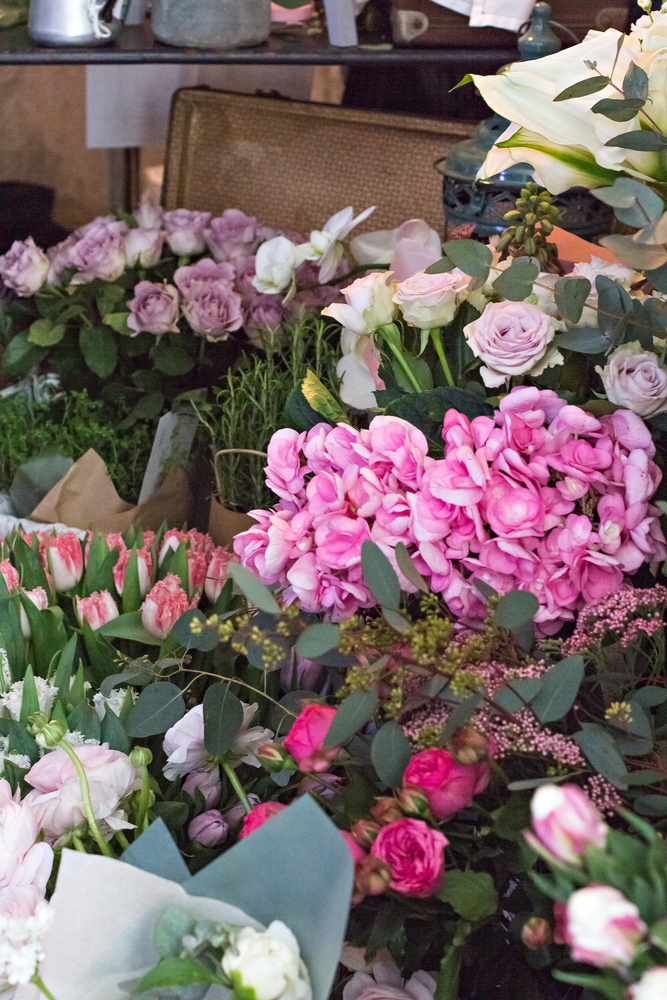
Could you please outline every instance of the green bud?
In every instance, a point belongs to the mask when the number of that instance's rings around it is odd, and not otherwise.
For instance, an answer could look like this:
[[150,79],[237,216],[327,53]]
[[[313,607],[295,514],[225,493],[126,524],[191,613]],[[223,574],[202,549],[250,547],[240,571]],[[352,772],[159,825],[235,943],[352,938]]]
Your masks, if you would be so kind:
[[554,227],[553,223],[546,219],[541,222],[541,229],[542,233],[546,236],[550,235],[553,231]]
[[528,207],[528,203],[525,199],[519,198],[515,204],[516,209],[520,211],[524,210]]
[[527,188],[522,188],[520,194],[522,199],[525,199],[527,202],[530,198],[532,193],[529,187],[525,187]]
[[530,212],[525,215],[525,224],[529,226],[534,226],[537,220],[535,213]]
[[513,231],[505,231],[500,238],[496,247],[497,252],[502,252],[509,247],[509,245],[513,242],[514,236]]
[[131,765],[136,768],[144,767],[148,766],[152,762],[153,756],[150,750],[147,748],[136,746],[132,750],[129,756]]
[[515,237],[517,243],[522,243],[525,238],[525,226],[517,227]]
[[513,210],[506,213],[503,217],[505,221],[510,222],[517,222],[521,221],[522,217],[522,213],[516,210]]
[[527,237],[524,242],[524,248],[526,255],[530,256],[534,256],[536,252],[536,247],[535,240],[531,237]]
[[37,712],[29,717],[28,731],[35,736],[37,744],[44,748],[52,748],[58,745],[66,735],[67,729],[66,725],[60,721],[54,720],[50,721],[48,716],[43,712]]

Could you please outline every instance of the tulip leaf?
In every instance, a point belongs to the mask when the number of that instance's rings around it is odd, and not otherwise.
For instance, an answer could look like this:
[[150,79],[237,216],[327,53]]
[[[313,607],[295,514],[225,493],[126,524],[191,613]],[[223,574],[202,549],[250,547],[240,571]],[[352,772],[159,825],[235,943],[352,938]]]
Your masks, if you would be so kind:
[[591,291],[591,283],[586,277],[566,277],[558,280],[554,287],[555,302],[562,317],[576,324],[581,318],[584,305]]
[[563,718],[570,711],[578,693],[584,674],[584,662],[582,656],[575,656],[559,661],[542,676],[540,689],[531,702],[533,710],[542,723],[553,722]]
[[19,598],[30,627],[35,670],[39,676],[47,676],[53,658],[56,653],[65,649],[68,642],[67,634],[60,615],[50,608],[39,610],[27,595],[21,593]]
[[66,329],[64,323],[54,323],[51,319],[41,318],[33,322],[29,328],[28,337],[29,342],[40,347],[50,347],[60,342],[63,338]]
[[130,741],[121,722],[109,705],[105,705],[105,713],[101,721],[100,730],[100,741],[103,743],[108,743],[110,749],[119,751],[126,754],[130,754],[131,746]]
[[361,561],[364,580],[375,600],[383,607],[397,612],[400,607],[400,584],[397,576],[390,561],[377,544],[370,540],[365,540],[362,545],[361,552]]
[[540,271],[539,265],[534,263],[530,258],[519,258],[514,259],[513,263],[498,276],[493,283],[494,290],[504,298],[511,301],[524,301],[532,292],[534,282]]
[[21,605],[19,596],[10,594],[4,578],[0,573],[0,632],[2,636],[2,646],[6,651],[12,675],[16,679],[21,679],[26,661],[25,654],[25,646],[21,624],[20,609]]
[[493,260],[493,254],[487,245],[471,240],[449,240],[443,244],[443,252],[460,270],[474,278],[485,281],[488,276],[490,266]]
[[330,727],[324,740],[324,747],[330,747],[346,743],[373,717],[378,705],[378,697],[374,692],[357,690],[342,701],[337,710]]
[[141,738],[161,734],[173,726],[185,714],[185,706],[180,688],[171,682],[159,681],[149,685],[143,690],[129,715],[126,727],[127,735]]
[[625,97],[644,101],[648,98],[649,88],[649,79],[647,73],[632,60],[623,80],[622,89]]
[[206,690],[203,701],[204,737],[204,742],[207,752],[215,757],[221,756],[229,750],[243,724],[244,714],[242,703],[235,694],[231,691],[229,683],[215,683]]
[[81,596],[88,597],[93,593],[105,590],[112,592],[114,587],[113,568],[118,559],[118,551],[114,549],[110,550],[104,534],[100,533],[95,533],[91,540],[83,583]]
[[326,421],[334,425],[340,422],[349,423],[347,415],[330,391],[326,388],[314,372],[309,369],[301,384],[302,393],[311,408],[322,415]]
[[48,594],[49,586],[46,574],[38,555],[38,546],[34,548],[17,534],[12,541],[13,552],[22,587],[27,590],[31,590],[39,586],[43,587]]
[[67,703],[71,706],[76,706],[85,696],[85,683],[83,662],[79,659],[78,669],[74,678],[70,686],[69,692],[67,696]]
[[561,92],[554,98],[554,102],[559,102],[593,94],[605,88],[609,83],[609,78],[602,75],[595,75],[570,86]]
[[61,652],[58,663],[55,675],[55,686],[58,693],[57,697],[60,702],[67,702],[69,694],[72,672],[77,646],[77,635],[73,634]]
[[[175,623],[170,633],[170,637],[175,639],[177,643],[187,649],[195,649],[207,652],[211,651],[217,647],[220,641],[217,631],[213,628],[206,628],[206,617],[197,609],[188,609]],[[191,626],[192,621],[197,621],[199,631],[192,631]]]
[[23,687],[19,721],[22,725],[27,726],[30,716],[36,713],[40,710],[38,697],[32,665],[28,665],[23,680]]
[[101,727],[100,720],[95,709],[84,698],[77,704],[67,717],[68,726],[70,731],[75,732],[79,732],[87,739],[93,739],[100,740],[101,736]]
[[591,724],[572,736],[574,740],[583,752],[589,763],[594,769],[616,787],[622,789],[626,787],[627,770],[621,756],[614,745],[613,737],[600,726],[596,724]]
[[488,918],[496,912],[498,905],[498,894],[492,878],[488,873],[469,870],[465,871],[455,868],[447,871],[446,879],[442,888],[437,894],[437,898],[449,904],[464,920],[473,921],[480,921]]
[[398,542],[395,547],[395,556],[398,567],[403,576],[419,590],[427,595],[430,591],[426,582],[417,569],[413,561],[408,552],[407,548],[403,542]]
[[103,326],[90,328],[83,326],[79,334],[79,346],[87,365],[99,378],[106,379],[112,374],[116,367],[118,356],[118,349],[116,341]]
[[95,630],[95,634],[113,638],[121,638],[140,642],[148,645],[161,646],[162,640],[152,635],[143,625],[141,611],[136,611],[127,614],[123,614],[102,625],[99,629]]
[[613,121],[620,122],[625,122],[637,117],[639,112],[645,104],[645,100],[635,98],[626,100],[620,99],[606,98],[597,102],[590,110],[594,113],[599,114]]
[[338,646],[340,631],[338,627],[332,623],[323,622],[310,625],[301,633],[294,647],[298,655],[308,659],[316,659]]
[[609,147],[626,149],[649,152],[659,152],[667,148],[667,137],[659,133],[649,130],[640,129],[620,134],[608,140],[604,145]]
[[533,621],[539,609],[539,602],[535,595],[528,591],[512,590],[501,597],[494,612],[494,623],[499,627],[511,630],[517,629]]
[[251,570],[238,563],[230,562],[228,566],[229,574],[250,603],[262,611],[273,614],[280,614],[280,608],[270,591]]
[[371,744],[371,760],[377,774],[381,781],[392,789],[400,786],[403,780],[403,775],[412,755],[412,747],[399,724],[392,720],[386,723],[378,730]]

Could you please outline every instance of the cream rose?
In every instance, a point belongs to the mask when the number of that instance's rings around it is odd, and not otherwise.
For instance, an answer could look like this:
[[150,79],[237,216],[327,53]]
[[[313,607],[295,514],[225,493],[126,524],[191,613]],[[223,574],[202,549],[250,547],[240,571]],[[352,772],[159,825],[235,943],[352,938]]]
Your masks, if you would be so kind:
[[638,341],[620,346],[611,354],[605,367],[596,369],[602,380],[609,401],[630,410],[642,418],[651,417],[667,410],[667,370],[659,361],[655,354],[642,348]]
[[462,300],[470,282],[470,277],[457,268],[448,272],[436,274],[429,274],[424,271],[419,272],[397,285],[392,300],[400,307],[405,321],[421,329],[431,329],[445,326],[452,322],[459,304]]
[[497,387],[512,376],[525,374],[538,375],[546,368],[563,363],[563,358],[559,351],[550,344],[554,336],[554,320],[535,306],[524,302],[503,301],[488,304],[481,316],[464,328],[464,334],[473,353],[485,363],[480,372],[486,387]]
[[300,958],[299,946],[294,936],[287,926],[280,921],[273,921],[264,933],[248,927],[243,928],[236,937],[233,948],[227,950],[222,958],[221,967],[241,993],[253,991],[257,1000],[304,1000],[311,997],[307,970]]
[[392,300],[392,292],[387,283],[388,272],[373,272],[356,280],[342,290],[347,303],[343,304],[335,303],[322,310],[322,315],[329,316],[340,322],[342,326],[360,336],[373,334],[380,327],[390,323],[394,318],[397,309]]

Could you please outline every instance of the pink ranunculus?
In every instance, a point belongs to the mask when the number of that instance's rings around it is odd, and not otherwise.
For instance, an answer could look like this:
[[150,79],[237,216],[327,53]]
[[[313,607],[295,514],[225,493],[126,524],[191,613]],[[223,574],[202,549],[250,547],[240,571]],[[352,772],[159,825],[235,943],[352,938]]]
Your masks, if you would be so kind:
[[324,772],[339,754],[340,747],[336,745],[324,748],[324,742],[337,710],[330,706],[318,704],[309,704],[301,711],[284,741],[285,748],[299,765],[299,769],[304,772]]
[[183,303],[183,314],[194,331],[205,336],[209,343],[227,339],[230,333],[239,329],[243,324],[242,304],[240,296],[232,290],[226,281],[197,284],[190,296]]
[[304,488],[304,476],[308,469],[302,468],[301,457],[301,450],[306,436],[304,432],[300,433],[290,427],[276,431],[272,436],[267,449],[268,463],[265,470],[267,475],[267,484],[276,494],[284,499],[288,500]]
[[[24,595],[33,603],[38,610],[46,610],[49,605],[49,600],[46,591],[40,586],[28,591],[23,591]],[[20,612],[22,633],[27,640],[31,637],[31,631],[27,615],[23,607],[21,607]]]
[[635,958],[638,944],[647,932],[647,927],[641,919],[637,907],[626,899],[617,889],[604,885],[593,884],[573,893],[566,904],[566,916],[565,937],[571,948],[573,961],[585,962],[599,968],[615,968],[629,966]]
[[489,485],[484,495],[483,502],[489,524],[495,533],[504,538],[517,538],[541,535],[544,529],[544,506],[539,492],[509,483],[502,477],[497,477]]
[[86,284],[96,279],[115,281],[123,274],[126,264],[124,243],[127,227],[124,222],[110,221],[106,219],[99,219],[87,226],[82,236],[71,247],[68,252],[68,262],[79,270],[72,278],[72,284]]
[[85,619],[94,631],[103,625],[119,616],[119,611],[115,601],[107,589],[100,592],[94,592],[87,598],[76,597],[76,611],[78,620],[82,625]]
[[35,844],[41,830],[38,812],[25,799],[21,801],[19,788],[13,796],[9,782],[0,778],[0,912],[6,912],[3,904],[10,889],[27,890],[36,902],[44,896],[47,881],[52,869],[53,857],[52,848],[44,843]]
[[667,966],[657,966],[644,972],[640,980],[628,988],[628,1000],[663,1000],[667,995]]
[[192,255],[202,253],[205,249],[204,230],[210,219],[212,213],[208,212],[191,211],[184,208],[166,212],[163,216],[163,222],[166,232],[166,240],[173,252],[178,255]]
[[237,557],[227,548],[218,545],[214,550],[207,567],[204,588],[204,592],[211,603],[215,603],[229,577],[228,568],[230,562],[238,562]]
[[243,839],[249,835],[280,812],[287,807],[279,802],[271,801],[255,805],[252,809],[244,818],[242,828],[239,834],[239,839]]
[[405,322],[424,330],[447,326],[452,322],[459,304],[462,300],[471,278],[455,267],[452,271],[436,274],[429,274],[425,271],[421,271],[399,283],[393,296],[393,301],[399,305]]
[[181,585],[180,580],[175,574],[169,573],[164,579],[155,584],[146,597],[141,607],[143,626],[156,638],[165,639],[181,615],[191,608],[197,606],[199,599],[195,596],[191,603]]
[[16,569],[11,563],[9,559],[0,560],[0,572],[7,587],[10,592],[14,591],[19,585],[19,575]]
[[583,598],[586,603],[595,604],[619,589],[623,581],[623,573],[619,567],[617,557],[590,550],[586,550],[577,556],[571,571],[573,579],[577,582]]
[[14,241],[9,249],[0,259],[0,278],[6,287],[13,289],[19,297],[28,297],[34,295],[42,286],[46,279],[49,268],[49,260],[42,250],[36,246],[32,237],[28,237],[25,241]]
[[206,256],[193,265],[184,265],[177,269],[174,275],[174,282],[185,299],[189,299],[201,285],[211,282],[225,282],[232,287],[236,277],[236,271],[234,265],[227,263],[217,263]]
[[40,542],[40,558],[43,566],[47,573],[52,572],[55,589],[59,592],[65,592],[70,590],[78,584],[83,574],[83,556],[80,542],[75,532],[66,532],[61,534],[44,536]]
[[[53,843],[68,830],[86,826],[80,781],[74,764],[64,750],[58,749],[47,754],[31,768],[24,780],[34,788],[24,799],[36,811],[47,842]],[[131,827],[121,810],[121,800],[142,785],[126,753],[109,749],[108,743],[100,745],[82,745],[74,749],[86,773],[94,816],[108,831]]]
[[559,785],[551,784],[542,786],[532,795],[531,810],[533,828],[538,841],[552,855],[561,862],[580,865],[587,845],[604,848],[608,828],[598,811],[585,793],[575,785]]
[[134,288],[134,298],[127,303],[130,313],[127,322],[128,327],[134,331],[132,337],[141,332],[146,332],[159,335],[169,332],[178,332],[179,306],[179,297],[177,289],[172,285],[141,281]]
[[209,849],[217,847],[224,843],[228,833],[228,824],[217,809],[210,809],[195,817],[188,826],[188,835],[191,840]]
[[203,705],[199,704],[192,708],[165,733],[163,744],[163,749],[167,757],[167,762],[164,768],[165,777],[171,781],[177,777],[204,770],[209,758],[204,743]]
[[239,209],[228,209],[223,212],[222,216],[211,219],[209,226],[204,232],[204,237],[208,246],[216,261],[234,260],[249,256],[253,253],[259,241],[256,218],[247,216]]
[[550,345],[555,333],[554,320],[535,306],[522,302],[503,301],[488,304],[479,318],[464,328],[464,334],[470,348],[484,363],[480,373],[487,387],[498,387],[512,376],[530,374],[537,375],[542,373],[546,367],[563,363],[563,356]]
[[200,791],[204,798],[206,808],[210,809],[216,806],[219,801],[222,787],[218,767],[211,770],[198,770],[189,772],[182,786],[184,791],[194,798],[197,789]]
[[429,488],[431,493],[440,500],[458,506],[469,506],[479,503],[490,478],[490,474],[485,457],[468,446],[448,450],[445,460],[439,460],[432,468],[432,476]]
[[[141,596],[145,596],[148,592],[153,581],[154,569],[150,547],[145,546],[137,551],[137,565],[139,581],[139,588]],[[131,550],[124,547],[120,551],[119,557],[113,569],[114,584],[119,595],[122,596],[126,571],[130,556]]]
[[[285,575],[293,595],[299,599],[303,610],[310,611],[328,610],[332,621],[342,621],[347,619],[358,610],[360,606],[369,607],[374,603],[373,598],[363,582],[360,571],[355,579],[350,571],[347,576],[339,576],[329,570],[319,562],[315,552],[310,551],[296,559]],[[244,559],[244,565],[250,564]]]
[[413,786],[419,788],[426,794],[432,814],[438,820],[445,820],[471,803],[474,797],[487,787],[490,775],[489,764],[483,761],[471,764],[459,764],[448,751],[438,748],[434,748],[417,753],[410,761],[406,769],[403,780],[405,786]]
[[371,422],[365,440],[365,446],[370,451],[369,466],[374,469],[378,465],[385,466],[405,485],[414,489],[419,487],[427,462],[428,444],[422,432],[407,421],[393,416],[376,416]]
[[364,518],[355,518],[338,515],[332,517],[325,521],[316,528],[315,539],[318,560],[326,566],[332,569],[348,569],[360,563],[362,543],[371,538],[368,523]]
[[165,234],[159,228],[134,228],[127,231],[124,240],[124,248],[128,266],[154,267],[160,259]]
[[541,390],[534,386],[516,386],[500,400],[499,407],[500,413],[516,413],[522,415],[527,420],[531,417],[536,417],[536,426],[542,425],[545,418],[549,423],[568,404],[552,390],[548,389]]
[[449,842],[443,834],[427,825],[424,821],[410,818],[394,820],[381,829],[371,848],[371,854],[388,864],[391,870],[390,888],[407,895],[422,899],[431,896],[440,888],[444,875],[444,849]]

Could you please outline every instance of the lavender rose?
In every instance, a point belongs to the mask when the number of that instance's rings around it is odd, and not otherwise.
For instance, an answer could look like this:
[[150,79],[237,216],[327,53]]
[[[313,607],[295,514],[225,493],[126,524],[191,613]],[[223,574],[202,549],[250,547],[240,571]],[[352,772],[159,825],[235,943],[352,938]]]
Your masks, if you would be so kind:
[[21,297],[31,296],[40,289],[44,282],[49,269],[49,260],[40,248],[36,246],[31,236],[24,241],[14,241],[8,252],[0,258],[0,277],[6,286],[12,289]]
[[479,370],[486,387],[498,387],[511,376],[524,374],[539,375],[548,367],[563,363],[563,357],[555,347],[549,346],[554,336],[554,320],[534,306],[524,302],[503,301],[488,304],[479,318],[465,327],[463,331],[471,351],[486,364]]
[[83,234],[69,250],[68,255],[69,264],[79,269],[72,279],[72,284],[86,284],[97,278],[108,281],[115,281],[123,274],[126,264],[124,241],[127,230],[126,223],[101,219],[84,228]]
[[230,332],[237,330],[243,325],[243,317],[241,309],[242,298],[231,289],[226,281],[212,281],[204,283],[195,283],[190,296],[183,302],[183,313],[193,330],[197,333],[203,334],[209,342],[226,339]]
[[127,323],[129,327],[135,331],[134,336],[143,331],[154,334],[161,334],[178,331],[179,307],[179,296],[178,291],[173,285],[152,283],[148,281],[141,281],[135,287],[135,297],[127,303],[131,311]]
[[174,276],[174,282],[182,294],[186,297],[191,297],[194,293],[196,286],[209,282],[219,281],[228,282],[230,289],[236,276],[236,271],[234,265],[227,263],[217,263],[209,258],[203,258],[195,264],[184,266],[177,269]]
[[653,352],[643,350],[639,342],[632,342],[617,348],[609,357],[605,368],[595,367],[601,378],[609,401],[626,408],[643,418],[652,417],[667,410],[667,369],[659,363],[657,356]]
[[431,329],[448,325],[452,320],[470,282],[470,278],[457,268],[451,271],[439,274],[431,274],[421,271],[397,285],[393,300],[401,309],[405,321],[421,329]]
[[180,255],[190,255],[202,253],[206,247],[203,232],[209,221],[211,213],[179,209],[163,213],[163,221],[166,232],[166,240],[173,252]]
[[125,237],[124,244],[127,265],[132,266],[138,263],[141,267],[151,267],[157,264],[160,259],[164,238],[163,232],[159,229],[134,228],[129,230]]
[[226,209],[222,216],[212,219],[209,228],[204,231],[204,237],[210,250],[217,261],[233,260],[251,255],[258,244],[257,221],[255,217],[248,217],[241,211],[237,209]]

